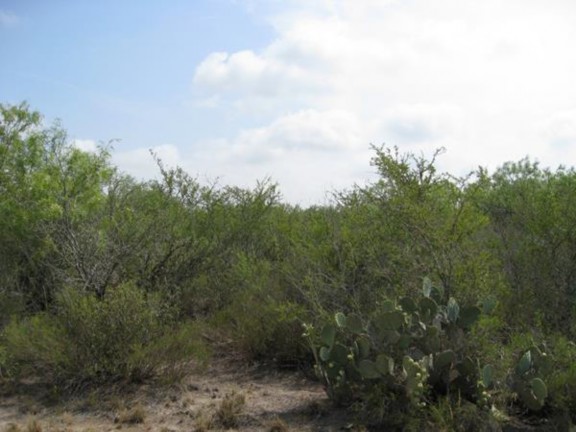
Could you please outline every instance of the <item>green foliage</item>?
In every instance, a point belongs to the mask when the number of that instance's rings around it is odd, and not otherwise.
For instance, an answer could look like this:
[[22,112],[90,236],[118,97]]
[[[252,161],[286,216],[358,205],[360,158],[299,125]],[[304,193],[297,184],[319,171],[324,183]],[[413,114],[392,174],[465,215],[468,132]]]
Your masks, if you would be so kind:
[[2,339],[7,355],[3,366],[7,371],[16,376],[32,375],[37,373],[41,376],[51,377],[64,372],[71,365],[66,351],[72,348],[67,346],[67,342],[62,336],[62,329],[52,317],[46,313],[42,313],[33,316],[20,322],[14,321],[7,325],[3,332]]
[[272,361],[281,366],[294,366],[304,360],[308,356],[305,344],[301,337],[301,323],[306,317],[305,309],[284,296],[276,284],[273,268],[269,262],[240,253],[229,277],[235,281],[235,292],[229,304],[216,314],[211,323],[228,337],[236,349],[248,358],[263,361]]
[[542,168],[536,163],[525,159],[517,163],[506,163],[490,176],[482,170],[478,180],[479,195],[475,205],[490,218],[490,230],[486,232],[486,238],[490,239],[490,252],[502,262],[501,269],[509,288],[502,297],[503,305],[507,312],[509,322],[515,326],[527,328],[532,326],[547,327],[573,337],[574,326],[565,324],[574,322],[575,274],[576,232],[574,228],[576,221],[576,171],[562,167],[554,171]]
[[488,432],[501,430],[501,427],[490,411],[481,409],[477,405],[465,400],[456,400],[445,397],[443,397],[431,405],[428,415],[428,419],[429,429],[423,427],[419,430],[435,430],[446,431],[469,432]]
[[542,409],[548,396],[548,389],[541,377],[549,374],[552,367],[552,361],[546,352],[541,351],[537,346],[533,346],[522,354],[515,366],[511,378],[511,386],[524,406],[531,410],[536,411]]
[[549,338],[549,348],[554,366],[543,375],[548,386],[549,404],[556,410],[561,413],[566,413],[573,423],[576,423],[576,345],[571,341],[560,335],[554,335]]
[[[0,229],[0,272],[2,285],[0,289],[21,295],[31,311],[47,308],[60,286],[77,278],[89,286],[91,274],[86,274],[87,265],[85,261],[91,254],[84,252],[86,245],[82,237],[76,234],[82,221],[93,227],[92,213],[100,208],[105,198],[104,189],[112,178],[114,170],[109,164],[109,155],[105,148],[94,154],[80,151],[69,144],[64,130],[57,125],[50,128],[42,128],[40,114],[30,111],[25,103],[18,106],[0,106],[0,219],[4,221]],[[70,266],[63,270],[63,264]]]
[[203,367],[209,360],[211,353],[202,336],[202,332],[206,330],[203,325],[193,321],[179,323],[174,329],[167,328],[156,338],[144,344],[133,344],[133,350],[129,356],[129,363],[130,375],[133,380],[141,381],[151,376],[158,375],[161,381],[168,384],[173,384],[182,380],[191,370],[190,359],[194,360],[194,367]]
[[82,294],[69,288],[57,295],[55,313],[38,314],[24,320],[11,322],[4,330],[3,338],[8,354],[8,362],[18,375],[36,374],[58,382],[109,382],[120,378],[138,380],[151,375],[164,366],[173,368],[196,353],[203,357],[205,351],[198,337],[185,326],[173,329],[167,314],[153,306],[139,289],[129,284],[117,287],[101,299],[92,294]]
[[[433,287],[429,279],[425,278],[421,299],[403,298],[398,302],[387,302],[382,305],[382,311],[375,314],[370,322],[366,322],[358,315],[337,313],[332,321],[325,323],[319,332],[312,326],[308,324],[306,334],[314,354],[318,376],[324,382],[329,397],[337,404],[361,406],[371,418],[375,412],[383,412],[383,405],[389,406],[392,399],[401,405],[410,405],[415,410],[421,409],[441,395],[454,393],[473,402],[479,401],[482,395],[481,407],[488,404],[486,388],[480,376],[478,360],[473,360],[467,355],[464,335],[480,316],[480,309],[470,306],[461,308],[454,297],[438,304],[431,297],[442,299],[443,291]],[[390,394],[375,405],[374,394]],[[483,376],[490,380],[490,368],[483,368]],[[459,310],[466,311],[465,315],[460,316]]]
[[576,412],[575,334],[576,272],[576,173],[573,168],[544,169],[529,160],[506,164],[491,173],[483,169],[462,178],[437,171],[438,150],[430,158],[385,147],[374,148],[373,164],[380,178],[374,183],[335,194],[330,204],[305,208],[283,204],[277,186],[267,178],[250,189],[201,183],[179,167],[168,167],[155,156],[161,178],[143,183],[120,173],[110,162],[109,145],[87,153],[72,146],[59,123],[46,128],[39,114],[22,105],[0,105],[0,373],[3,377],[39,374],[56,382],[107,381],[120,378],[139,380],[160,372],[168,381],[181,375],[189,357],[205,357],[198,322],[206,323],[206,335],[215,334],[247,358],[292,365],[310,361],[310,354],[299,337],[301,322],[318,322],[318,328],[307,327],[318,371],[333,400],[355,407],[375,424],[386,417],[390,425],[421,430],[440,428],[459,430],[496,411],[504,419],[508,408],[532,415]]
[[458,296],[474,301],[492,289],[495,281],[489,281],[484,278],[495,263],[489,254],[478,253],[477,234],[486,227],[488,219],[482,215],[474,205],[478,188],[467,178],[459,179],[437,172],[435,161],[442,151],[436,151],[430,160],[409,153],[400,155],[398,149],[374,148],[376,154],[372,162],[380,174],[380,180],[371,186],[359,189],[352,194],[341,196],[341,203],[352,210],[356,209],[363,214],[357,216],[366,227],[366,235],[378,250],[379,263],[370,266],[386,273],[385,278],[372,286],[378,286],[383,282],[388,286],[395,286],[394,290],[386,295],[415,294],[421,285],[417,275],[428,274],[440,281],[450,298],[458,291]]

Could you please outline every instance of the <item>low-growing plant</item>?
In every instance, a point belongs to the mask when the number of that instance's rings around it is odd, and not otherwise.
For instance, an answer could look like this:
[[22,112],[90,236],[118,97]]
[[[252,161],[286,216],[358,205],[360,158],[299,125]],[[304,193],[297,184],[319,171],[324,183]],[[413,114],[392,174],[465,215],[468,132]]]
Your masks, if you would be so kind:
[[226,429],[235,428],[239,427],[239,418],[245,407],[246,400],[244,394],[233,392],[232,393],[226,394],[220,403],[214,415],[215,422],[219,426]]
[[493,417],[491,412],[480,408],[479,406],[471,402],[465,400],[445,397],[441,397],[431,405],[426,417],[428,426],[425,430],[434,431],[453,432],[491,432],[500,430],[497,420]]
[[54,311],[36,315],[19,321],[13,321],[4,329],[3,338],[8,356],[6,362],[13,371],[15,376],[36,375],[58,383],[107,382],[119,379],[140,380],[159,372],[165,371],[176,377],[184,363],[198,354],[200,358],[205,357],[207,352],[195,327],[189,324],[175,325],[157,306],[157,301],[149,302],[144,293],[132,284],[125,284],[111,290],[101,299],[92,294],[81,293],[72,289],[62,291],[57,297]]
[[37,419],[31,419],[28,423],[26,429],[27,432],[41,432],[44,430],[43,429],[40,423]]
[[266,422],[266,431],[269,432],[288,432],[289,428],[285,421],[278,417],[276,417]]
[[278,285],[274,270],[269,262],[242,254],[238,254],[238,262],[233,268],[231,277],[236,286],[236,291],[226,306],[219,311],[211,321],[213,326],[223,331],[231,339],[233,348],[248,358],[258,360],[272,361],[280,366],[294,366],[310,356],[305,342],[301,337],[301,323],[306,315],[306,310],[302,305],[290,300]]
[[202,331],[204,326],[195,321],[181,323],[171,332],[166,332],[160,337],[145,345],[135,346],[129,358],[132,379],[141,380],[157,374],[163,383],[172,384],[180,381],[191,369],[190,359],[194,359],[195,367],[204,367],[210,355],[210,350],[202,338]]
[[337,403],[359,407],[376,423],[381,423],[390,412],[401,414],[421,410],[442,395],[456,395],[484,407],[489,405],[487,389],[492,385],[492,371],[490,366],[480,367],[480,359],[469,356],[465,335],[480,316],[482,310],[476,305],[462,306],[452,297],[447,299],[441,287],[433,286],[429,278],[424,278],[423,295],[415,299],[408,297],[395,301],[387,301],[380,305],[380,310],[369,320],[364,320],[359,315],[336,313],[333,323],[326,323],[319,332],[309,325],[306,332],[316,360],[316,368],[318,375],[324,383],[329,397]]
[[546,385],[540,376],[547,375],[552,367],[551,360],[547,353],[540,350],[537,346],[533,346],[522,354],[510,376],[510,386],[517,395],[522,404],[530,410],[535,411],[542,409],[548,396],[548,390]]
[[144,423],[146,416],[146,412],[143,406],[138,404],[131,408],[120,411],[115,418],[113,422],[120,424],[139,424]]
[[551,408],[559,418],[566,417],[569,422],[576,423],[576,344],[563,336],[559,335],[551,335],[548,339],[548,361],[551,365],[545,365],[539,368],[540,377],[546,383],[548,392],[547,402]]

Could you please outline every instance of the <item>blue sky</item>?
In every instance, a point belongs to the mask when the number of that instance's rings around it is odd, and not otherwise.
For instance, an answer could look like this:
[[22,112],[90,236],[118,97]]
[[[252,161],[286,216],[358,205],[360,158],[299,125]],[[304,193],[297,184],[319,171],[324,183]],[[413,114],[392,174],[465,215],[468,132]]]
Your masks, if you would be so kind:
[[576,164],[576,49],[576,3],[568,0],[345,0],[255,0],[79,1],[0,0],[0,103],[17,103],[25,99],[49,121],[59,117],[77,145],[89,150],[99,141],[118,139],[112,159],[123,170],[141,179],[157,174],[147,149],[153,149],[170,165],[178,164],[201,179],[220,178],[220,182],[248,186],[267,176],[278,182],[286,201],[308,204],[324,202],[328,190],[346,188],[372,179],[370,143],[396,145],[402,150],[430,155],[439,146],[448,150],[440,160],[441,168],[460,175],[480,165],[493,168],[508,160],[517,160],[527,155],[549,166]]
[[25,99],[49,118],[60,117],[72,136],[92,137],[100,139],[121,138],[129,146],[139,145],[154,146],[160,141],[181,140],[187,133],[192,140],[209,134],[221,125],[221,120],[208,113],[186,107],[192,97],[191,78],[197,65],[215,49],[234,51],[249,47],[258,49],[272,37],[271,27],[248,12],[245,6],[229,0],[159,1],[0,1],[1,9],[14,17],[15,22],[1,27],[0,55],[9,61],[10,66],[1,68],[2,101],[13,103]]

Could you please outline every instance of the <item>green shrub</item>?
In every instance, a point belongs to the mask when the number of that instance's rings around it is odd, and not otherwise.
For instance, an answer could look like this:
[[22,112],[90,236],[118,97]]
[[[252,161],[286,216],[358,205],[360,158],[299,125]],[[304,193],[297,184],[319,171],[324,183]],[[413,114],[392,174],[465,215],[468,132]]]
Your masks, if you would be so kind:
[[214,326],[224,331],[232,341],[233,347],[250,359],[271,360],[280,366],[293,366],[301,362],[309,356],[307,347],[301,337],[302,330],[301,323],[305,313],[301,306],[288,302],[282,302],[254,295],[252,296],[242,296],[244,300],[235,302],[218,314],[213,322]]
[[52,378],[60,375],[73,366],[67,352],[70,348],[64,334],[63,329],[53,317],[46,313],[41,313],[21,321],[14,320],[5,327],[3,334],[4,344],[6,351],[6,369],[15,376],[34,374],[45,377]]
[[5,328],[3,337],[8,356],[8,362],[18,375],[34,374],[56,381],[79,381],[104,382],[119,379],[140,380],[158,372],[168,371],[172,374],[182,367],[182,363],[197,354],[204,357],[205,351],[193,325],[183,325],[178,328],[171,324],[170,316],[157,300],[147,299],[143,292],[130,283],[110,290],[102,300],[91,294],[83,294],[71,289],[64,290],[57,295],[55,312],[39,314],[20,321],[14,321]]
[[281,366],[295,365],[309,356],[307,347],[301,336],[302,329],[301,324],[305,319],[306,313],[304,307],[291,300],[278,282],[277,271],[271,262],[250,254],[238,253],[234,264],[227,272],[226,279],[232,287],[227,304],[217,313],[211,321],[214,327],[221,330],[231,339],[233,347],[250,359],[271,360]]
[[[23,297],[17,293],[11,292],[7,290],[3,291],[0,289],[0,329],[7,324],[12,316],[17,316],[21,314],[25,308],[24,305]],[[1,287],[4,281],[0,279],[0,287]]]
[[157,374],[163,382],[172,383],[180,381],[189,371],[190,365],[189,360],[194,359],[199,366],[203,366],[211,353],[201,337],[203,327],[196,322],[184,322],[173,331],[164,332],[162,336],[145,345],[135,346],[133,351],[130,355],[128,362],[132,378],[138,380]]
[[554,335],[549,338],[549,344],[552,355],[552,359],[554,366],[545,378],[548,385],[550,405],[556,412],[568,414],[571,418],[572,423],[576,423],[576,344],[560,335]]

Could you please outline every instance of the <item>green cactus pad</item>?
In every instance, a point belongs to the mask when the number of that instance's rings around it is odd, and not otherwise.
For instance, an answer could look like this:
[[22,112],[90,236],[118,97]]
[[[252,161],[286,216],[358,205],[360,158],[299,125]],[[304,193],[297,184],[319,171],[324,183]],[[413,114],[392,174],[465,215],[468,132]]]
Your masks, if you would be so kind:
[[376,365],[377,364],[370,360],[362,360],[358,365],[358,369],[361,375],[365,379],[376,379],[381,377],[381,374],[378,369]]
[[409,297],[405,297],[400,300],[400,307],[401,305],[403,311],[410,313],[416,312],[418,309],[417,305],[413,299]]
[[548,394],[547,391],[547,387],[543,380],[537,377],[533,378],[530,382],[530,386],[532,390],[533,393],[538,400],[539,401],[543,402],[546,398]]
[[380,330],[396,330],[400,328],[404,324],[405,320],[404,313],[398,310],[382,313],[375,318],[375,323]]
[[330,357],[330,361],[332,361],[342,365],[347,363],[349,361],[348,356],[349,352],[350,353],[348,349],[342,345],[338,344],[336,344],[331,351]]
[[450,350],[446,350],[435,355],[433,361],[433,368],[438,371],[443,370],[447,368],[450,368],[456,357],[454,351]]
[[338,327],[342,328],[346,327],[346,317],[343,313],[339,312],[335,314],[335,320]]
[[473,360],[469,357],[465,357],[459,364],[458,362],[457,368],[459,372],[462,376],[468,377],[475,376],[477,372],[477,366]]
[[441,285],[437,285],[439,286],[434,286],[431,296],[432,299],[439,303],[443,302],[444,297],[445,293],[444,287]]
[[518,395],[522,403],[528,408],[533,411],[537,411],[541,409],[544,405],[544,401],[537,398],[531,389],[527,387],[523,387],[518,391]]
[[519,361],[516,367],[516,373],[519,375],[524,375],[531,368],[532,364],[532,358],[531,353],[530,351],[526,351]]
[[319,356],[321,360],[326,362],[330,360],[331,352],[331,351],[329,348],[325,347],[321,347],[319,352]]
[[425,369],[428,372],[432,370],[433,368],[433,355],[429,354],[431,355],[424,356],[420,361],[422,365]]
[[376,359],[376,367],[381,374],[386,374],[393,375],[394,373],[394,360],[390,357],[384,354],[380,354]]
[[369,355],[370,351],[370,341],[367,337],[363,336],[360,336],[355,342],[356,348],[357,346],[358,356],[361,358],[365,358]]
[[544,352],[537,346],[533,346],[530,350],[532,358],[532,363],[537,369],[540,374],[546,375],[552,372],[553,366],[553,362],[551,356]]
[[413,376],[417,373],[421,372],[420,365],[419,367],[418,363],[413,360],[410,356],[406,355],[403,359],[402,363],[403,369],[406,375],[409,376]]
[[412,343],[413,339],[412,338],[409,334],[402,334],[399,339],[397,343],[399,348],[403,350],[405,350],[409,348]]
[[457,302],[454,298],[450,298],[447,305],[447,317],[450,322],[454,323],[458,320],[460,313],[460,308]]
[[440,332],[439,328],[433,325],[431,325],[426,327],[426,337],[428,337],[433,338],[438,336]]
[[359,334],[363,332],[363,326],[361,318],[356,314],[350,314],[346,319],[346,328],[355,334]]
[[333,381],[337,380],[341,375],[342,370],[341,365],[335,364],[328,364],[324,369],[324,371],[328,380]]
[[430,297],[432,293],[433,287],[431,279],[429,277],[425,277],[424,276],[423,281],[422,291],[425,298],[430,298]]
[[334,325],[330,324],[326,324],[323,328],[321,332],[320,339],[323,345],[324,345],[329,348],[332,348],[335,339],[336,333],[336,329]]
[[422,315],[422,318],[429,320],[435,316],[438,310],[438,306],[436,302],[430,298],[425,297],[420,300],[419,305],[419,309]]
[[392,330],[384,330],[386,331],[381,331],[378,336],[379,336],[382,342],[387,345],[391,345],[395,344],[400,340],[401,336],[401,335],[398,331]]
[[485,388],[490,388],[493,382],[493,376],[494,370],[493,366],[488,364],[483,367],[481,372],[482,382]]

